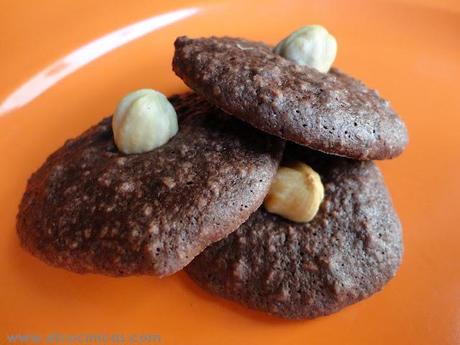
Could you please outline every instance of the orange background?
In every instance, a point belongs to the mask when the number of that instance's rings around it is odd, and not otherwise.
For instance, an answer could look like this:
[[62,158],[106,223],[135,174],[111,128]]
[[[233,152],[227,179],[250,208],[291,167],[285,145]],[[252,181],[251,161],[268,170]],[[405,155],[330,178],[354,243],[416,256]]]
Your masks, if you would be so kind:
[[[19,0],[1,2],[0,19],[0,150],[0,344],[6,344],[5,335],[19,333],[44,335],[54,332],[65,334],[98,333],[159,333],[166,344],[460,344],[460,133],[460,2],[428,0],[380,1],[211,1],[95,1]],[[79,275],[47,266],[20,249],[15,234],[15,214],[28,177],[67,138],[75,136],[113,110],[121,96],[134,89],[151,87],[169,94],[183,90],[184,86],[171,70],[172,42],[177,35],[237,35],[274,43],[299,26],[312,23],[324,24],[336,37],[339,44],[337,66],[379,90],[402,116],[409,128],[410,146],[399,159],[380,163],[404,227],[405,251],[403,264],[397,276],[381,293],[333,315],[311,321],[287,321],[265,315],[209,295],[198,288],[182,272],[168,278],[138,277],[119,279],[93,275]],[[63,57],[105,35],[145,19],[181,8],[190,8],[194,15],[151,32],[83,65],[67,76],[69,65]],[[47,72],[48,90],[38,81],[19,93],[15,91],[43,70]],[[82,50],[90,55],[94,46]]]

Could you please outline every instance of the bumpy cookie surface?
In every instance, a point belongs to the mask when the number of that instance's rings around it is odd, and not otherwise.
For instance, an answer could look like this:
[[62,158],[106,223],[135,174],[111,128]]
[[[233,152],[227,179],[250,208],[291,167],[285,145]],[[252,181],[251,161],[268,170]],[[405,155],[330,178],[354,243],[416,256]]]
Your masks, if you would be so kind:
[[308,67],[300,66],[272,52],[272,48],[264,44],[236,38],[208,38],[192,39],[180,36],[176,41],[173,68],[175,72],[190,87],[227,112],[266,132],[311,148],[331,154],[362,160],[393,158],[402,152],[407,143],[407,132],[404,124],[387,102],[362,83],[334,69],[325,74]]
[[343,158],[327,156],[317,152],[294,153],[291,158],[300,159],[313,167],[321,176],[325,189],[325,198],[316,216],[311,222],[302,224],[294,223],[267,212],[261,207],[237,230],[224,239],[210,246],[186,267],[187,272],[199,285],[216,294],[254,308],[290,319],[312,318],[329,314],[361,300],[380,290],[385,283],[393,277],[400,263],[402,252],[402,244],[400,224],[379,171],[373,162],[352,161]]
[[180,128],[178,134],[161,147],[144,154],[125,155],[118,151],[113,141],[111,118],[107,118],[75,139],[67,141],[65,145],[50,156],[30,179],[19,209],[17,229],[23,247],[48,263],[81,273],[90,272],[119,276],[137,274],[169,275],[181,269],[206,247],[236,229],[261,204],[281,159],[284,143],[278,139],[259,132],[222,112],[195,94],[174,96],[170,99],[178,114]]

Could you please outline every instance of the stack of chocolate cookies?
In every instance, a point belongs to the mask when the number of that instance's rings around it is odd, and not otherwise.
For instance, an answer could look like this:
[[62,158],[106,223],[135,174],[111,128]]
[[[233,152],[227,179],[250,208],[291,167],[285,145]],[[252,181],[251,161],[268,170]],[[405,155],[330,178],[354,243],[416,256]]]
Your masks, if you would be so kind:
[[[184,268],[194,281],[210,292],[260,310],[286,318],[301,319],[329,314],[369,296],[382,288],[395,274],[402,257],[401,226],[380,172],[372,160],[394,158],[402,152],[408,141],[405,125],[385,100],[362,83],[333,68],[327,74],[295,63],[274,53],[269,45],[233,38],[211,38],[193,39],[181,37],[175,41],[174,71],[195,92],[169,97],[178,115],[179,132],[164,145],[150,152],[127,155],[119,151],[114,142],[110,118],[105,119],[52,154],[30,179],[19,209],[17,228],[22,246],[47,263],[81,273],[100,273],[115,276],[142,274],[167,276]],[[266,211],[262,204],[280,165],[292,161],[302,161],[318,172],[324,186],[324,198],[315,217],[308,223],[297,223]]]

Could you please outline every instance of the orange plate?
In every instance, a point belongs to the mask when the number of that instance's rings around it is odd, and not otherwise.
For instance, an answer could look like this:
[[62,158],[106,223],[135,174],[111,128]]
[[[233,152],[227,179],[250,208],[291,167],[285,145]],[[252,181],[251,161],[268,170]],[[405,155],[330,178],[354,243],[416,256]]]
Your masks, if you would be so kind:
[[[20,334],[45,336],[53,332],[62,335],[159,334],[165,344],[460,344],[460,177],[460,134],[459,84],[460,80],[460,5],[458,1],[415,0],[393,1],[283,1],[212,1],[96,1],[4,0],[0,16],[1,77],[0,92],[0,146],[1,150],[0,189],[0,309],[0,344],[7,344],[6,335]],[[404,226],[405,254],[399,274],[379,294],[335,314],[311,321],[285,321],[212,296],[196,287],[183,272],[161,280],[148,276],[117,279],[94,275],[80,275],[47,266],[20,249],[15,232],[15,216],[28,176],[68,138],[75,136],[113,110],[121,96],[134,89],[149,87],[171,94],[186,89],[170,68],[174,38],[179,35],[235,35],[274,43],[294,29],[308,23],[320,23],[329,28],[340,44],[336,65],[380,91],[403,117],[410,131],[410,146],[399,159],[380,163]],[[72,338],[75,345],[84,338]]]

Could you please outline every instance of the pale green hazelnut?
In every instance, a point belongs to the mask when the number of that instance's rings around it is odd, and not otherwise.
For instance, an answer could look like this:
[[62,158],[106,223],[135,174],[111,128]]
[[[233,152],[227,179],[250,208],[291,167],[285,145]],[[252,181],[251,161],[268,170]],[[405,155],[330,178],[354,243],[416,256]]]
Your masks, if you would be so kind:
[[173,106],[163,94],[157,91],[149,89],[142,89],[133,92],[124,97],[120,102],[114,114],[112,121],[112,125],[115,143],[119,150],[127,154],[141,153],[150,151],[164,144],[177,133],[178,129],[177,115]]
[[284,39],[274,48],[274,52],[300,65],[314,68],[323,73],[327,73],[335,60],[337,49],[337,43],[335,38],[323,27],[319,25],[313,25],[309,26],[306,26],[294,32]]

